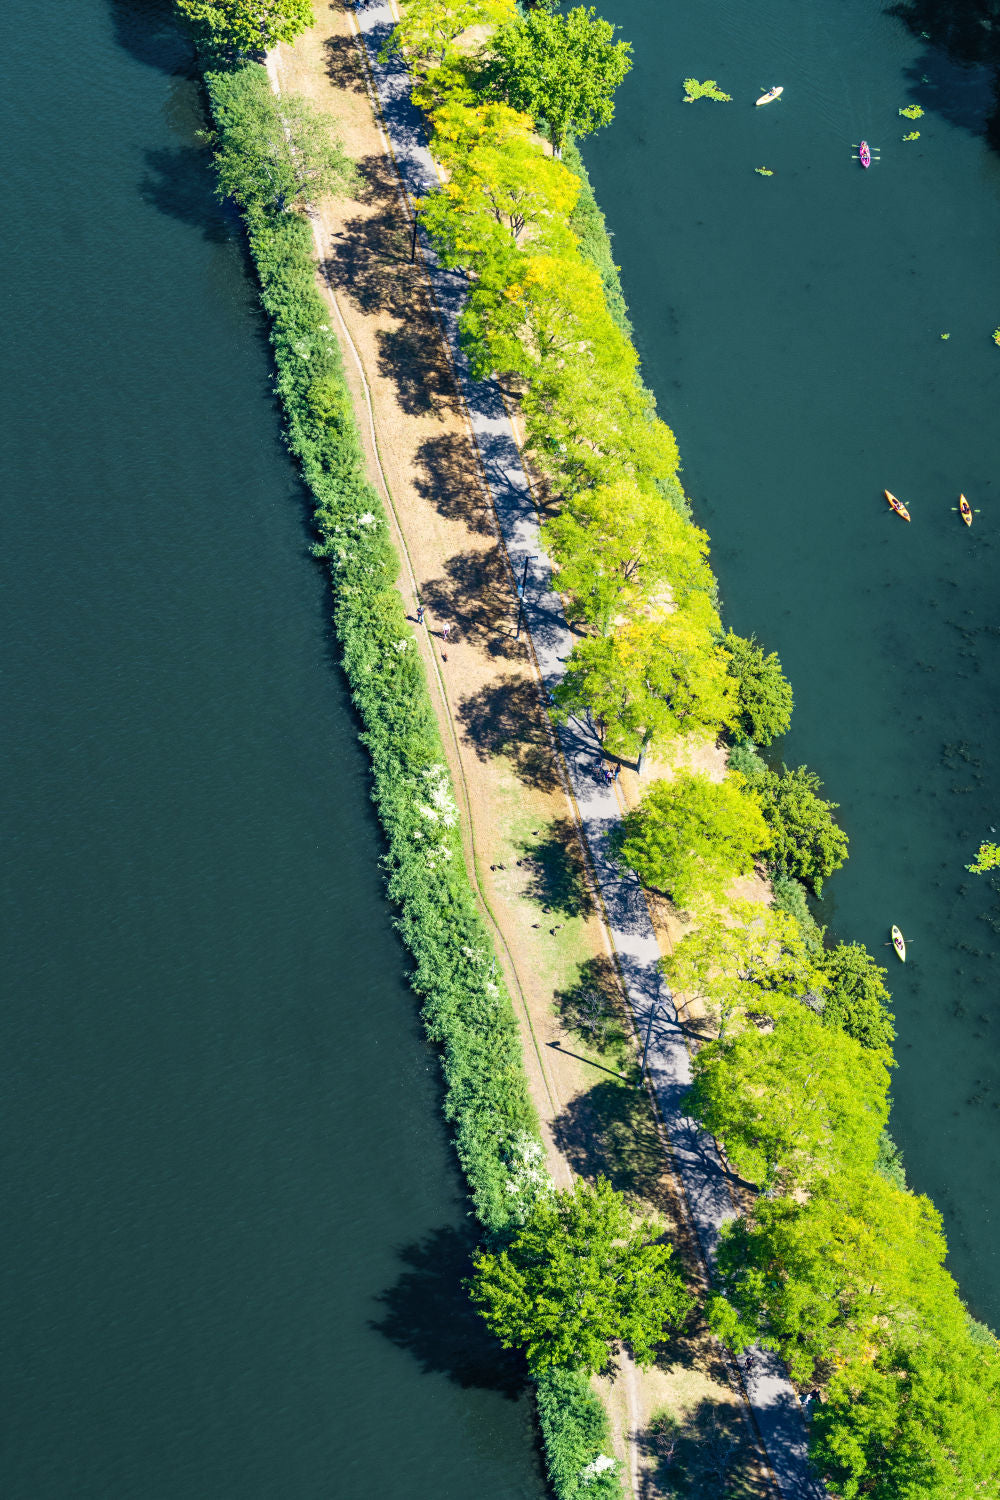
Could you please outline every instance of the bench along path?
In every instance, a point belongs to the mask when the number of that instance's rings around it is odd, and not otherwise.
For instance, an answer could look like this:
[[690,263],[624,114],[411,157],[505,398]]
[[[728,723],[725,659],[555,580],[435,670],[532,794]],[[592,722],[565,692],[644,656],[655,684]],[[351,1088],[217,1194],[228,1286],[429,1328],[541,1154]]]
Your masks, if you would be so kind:
[[[643,896],[635,877],[622,875],[608,858],[607,838],[619,815],[617,796],[599,777],[600,745],[591,727],[573,720],[559,735],[636,1022],[643,1035],[652,1018],[648,1071],[672,1145],[675,1162],[705,1259],[711,1268],[722,1224],[736,1212],[715,1144],[684,1111],[684,1098],[691,1079],[690,1057],[671,996],[657,968],[659,951]],[[473,380],[458,342],[458,321],[468,285],[464,275],[442,269],[428,240],[418,231],[441,321],[459,379],[515,578],[525,580],[523,612],[545,686],[550,689],[560,680],[573,643],[539,538],[539,522],[507,411],[495,382]],[[397,58],[381,63],[378,56],[395,23],[388,0],[353,0],[355,17],[388,138],[405,191],[411,200],[429,193],[439,182],[421,116],[410,100],[410,78]],[[807,1456],[806,1423],[797,1397],[775,1355],[755,1350],[755,1367],[743,1380],[778,1488],[787,1500],[817,1500],[826,1493],[811,1476]]]

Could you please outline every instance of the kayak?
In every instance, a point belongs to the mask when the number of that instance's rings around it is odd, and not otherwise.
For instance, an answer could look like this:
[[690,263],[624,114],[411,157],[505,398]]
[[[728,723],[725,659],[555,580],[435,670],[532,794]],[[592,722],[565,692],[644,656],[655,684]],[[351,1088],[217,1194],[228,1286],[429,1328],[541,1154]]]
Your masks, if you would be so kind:
[[866,141],[862,140],[859,147],[859,158],[863,168],[869,168],[872,160],[870,147]]
[[906,521],[910,522],[911,518],[908,510],[892,493],[885,489],[884,492],[886,498],[892,509]]
[[783,86],[774,86],[756,100],[756,106],[762,106],[779,98],[783,92]]
[[962,519],[967,526],[971,527],[973,518],[973,514],[972,509],[964,494],[959,494],[959,510]]
[[891,928],[891,935],[892,945],[900,961],[905,963],[906,959],[906,944],[900,929],[894,925]]

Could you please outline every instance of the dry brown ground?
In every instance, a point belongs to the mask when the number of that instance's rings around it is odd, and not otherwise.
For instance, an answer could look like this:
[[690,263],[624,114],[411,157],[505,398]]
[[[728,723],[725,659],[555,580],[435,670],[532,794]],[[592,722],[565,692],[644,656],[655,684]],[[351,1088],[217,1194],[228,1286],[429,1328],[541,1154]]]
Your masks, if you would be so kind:
[[[303,94],[337,120],[339,133],[359,172],[361,185],[354,199],[320,201],[312,218],[315,237],[373,482],[387,500],[403,562],[399,585],[412,620],[418,598],[426,606],[426,629],[417,634],[457,791],[470,870],[491,924],[518,1013],[531,1092],[540,1117],[551,1172],[558,1185],[600,1172],[662,1214],[691,1268],[696,1262],[660,1128],[647,1095],[634,1087],[636,1049],[630,1021],[621,1008],[611,948],[588,884],[575,815],[526,643],[516,639],[513,583],[420,261],[410,263],[410,219],[371,99],[348,7],[336,0],[318,5],[318,23],[292,47],[279,47],[269,65],[282,90]],[[652,1414],[666,1406],[683,1415],[705,1400],[743,1422],[742,1396],[716,1346],[702,1329],[669,1349],[653,1372],[625,1370],[602,1386],[611,1409],[617,1455],[625,1460],[635,1494],[655,1497],[657,1462],[644,1439]],[[745,1494],[768,1492],[760,1465],[752,1461]],[[594,996],[605,996],[609,1017],[590,1025]],[[633,800],[637,788],[623,785],[623,795]]]

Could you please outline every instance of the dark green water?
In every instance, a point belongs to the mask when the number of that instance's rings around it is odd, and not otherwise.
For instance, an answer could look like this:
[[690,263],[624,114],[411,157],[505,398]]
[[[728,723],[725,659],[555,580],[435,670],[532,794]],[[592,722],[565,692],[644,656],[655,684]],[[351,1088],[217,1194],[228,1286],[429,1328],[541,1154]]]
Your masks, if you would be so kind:
[[[974,1311],[1000,1326],[995,1196],[1000,1174],[1000,936],[982,918],[997,906],[987,886],[962,869],[999,817],[997,731],[1000,724],[1000,619],[996,576],[1000,545],[1000,352],[989,336],[1000,321],[1000,162],[981,135],[991,96],[986,72],[960,66],[870,0],[763,0],[752,8],[729,0],[603,0],[601,9],[636,47],[613,127],[587,143],[585,156],[612,230],[647,378],[678,437],[697,517],[711,533],[728,623],[778,650],[797,694],[794,727],[781,749],[787,762],[818,769],[851,837],[851,862],[830,884],[823,917],[837,937],[863,940],[889,964],[899,1032],[893,1123],[915,1187],[930,1194],[945,1214],[954,1270]],[[682,104],[682,78],[716,78],[735,102]],[[881,947],[894,921],[913,942],[905,970]],[[881,149],[881,162],[865,173],[850,157],[862,136]],[[969,534],[951,510],[961,489],[980,510]],[[883,485],[905,498],[914,518],[909,527],[888,513]],[[786,85],[782,102],[755,111],[756,95],[776,82]],[[896,109],[916,99],[928,112],[917,122],[900,119]]]
[[4,1171],[3,1426],[0,1484],[5,1500],[374,1497],[542,1500],[531,1413],[515,1373],[480,1335],[458,1288],[466,1251],[466,1206],[440,1119],[437,1064],[423,1043],[383,897],[365,764],[330,643],[327,584],[309,556],[304,499],[280,442],[267,349],[238,234],[220,213],[192,139],[199,104],[187,54],[154,0],[69,6],[41,30],[38,9],[16,0],[7,12],[4,332],[6,336],[3,599],[4,1000],[0,1010]]

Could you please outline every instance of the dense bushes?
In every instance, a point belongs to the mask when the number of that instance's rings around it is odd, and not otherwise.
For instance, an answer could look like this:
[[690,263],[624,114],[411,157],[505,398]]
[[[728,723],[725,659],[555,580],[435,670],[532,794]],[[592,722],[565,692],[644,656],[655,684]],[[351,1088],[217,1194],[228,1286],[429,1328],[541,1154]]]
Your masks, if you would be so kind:
[[[380,500],[368,482],[338,344],[317,286],[310,229],[300,215],[281,211],[253,155],[253,137],[242,131],[245,175],[228,179],[239,193],[270,329],[289,445],[316,500],[317,554],[327,560],[334,588],[334,623],[373,767],[373,796],[387,840],[385,867],[401,933],[414,959],[413,987],[421,998],[427,1031],[441,1049],[447,1112],[478,1216],[491,1236],[503,1240],[524,1219],[546,1181],[543,1152],[525,1081],[518,1029],[465,870],[452,791],[424,676],[395,583],[399,567]],[[539,1382],[539,1409],[550,1471],[559,1500],[582,1494],[581,1474],[612,1448],[606,1413],[582,1376],[549,1371]],[[275,104],[261,67],[248,64],[205,76],[223,151],[227,129]],[[587,1496],[619,1495],[616,1467],[601,1470],[586,1487]]]

